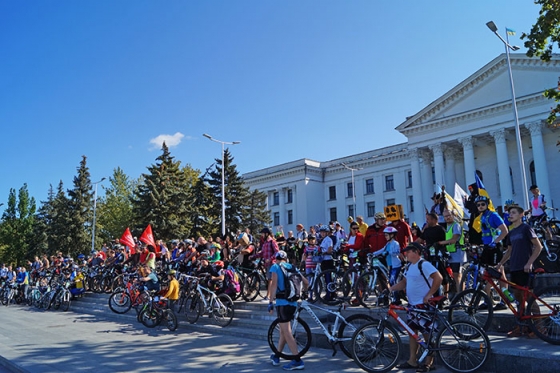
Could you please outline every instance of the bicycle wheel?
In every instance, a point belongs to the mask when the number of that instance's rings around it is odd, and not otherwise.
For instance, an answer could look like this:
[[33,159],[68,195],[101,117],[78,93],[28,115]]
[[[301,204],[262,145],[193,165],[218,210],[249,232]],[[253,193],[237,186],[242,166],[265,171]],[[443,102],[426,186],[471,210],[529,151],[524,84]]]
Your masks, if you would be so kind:
[[61,300],[61,308],[63,312],[64,312],[68,311],[70,304],[71,300],[70,299],[70,292],[66,290],[65,292],[64,290]]
[[449,369],[454,372],[462,373],[473,372],[481,368],[489,358],[491,350],[488,336],[479,326],[469,321],[464,320],[451,322],[450,327],[443,328],[436,337],[436,342],[437,354],[445,366]]
[[256,299],[259,294],[260,285],[261,279],[260,281],[260,276],[256,273],[250,273],[245,279],[243,285],[243,289],[242,296],[245,301],[250,302]]
[[232,321],[234,316],[234,304],[231,298],[226,294],[219,294],[216,298],[212,299],[212,315],[215,320],[220,327],[225,327],[229,325]]
[[[493,313],[492,302],[486,293],[482,290],[468,289],[457,294],[451,302],[449,307],[448,318],[450,322],[457,321],[470,321],[482,328],[484,331],[488,330],[492,322]],[[486,307],[481,309],[482,304],[486,305]]]
[[125,288],[124,280],[124,276],[125,275],[121,274],[119,275],[118,275],[112,280],[111,287],[113,289],[113,293],[114,292],[120,289],[121,290]]
[[175,314],[172,310],[165,310],[164,313],[164,319],[166,323],[167,328],[171,331],[175,331],[178,327],[178,322],[177,318]]
[[339,339],[340,347],[344,354],[350,358],[353,358],[351,350],[352,350],[352,338],[355,332],[362,326],[372,322],[376,320],[372,317],[364,314],[354,314],[345,319],[346,323],[342,322],[337,334],[337,338]]
[[356,298],[363,307],[369,308],[377,306],[378,298],[382,292],[384,287],[381,282],[381,276],[379,276],[379,271],[373,271],[364,273],[358,280],[356,287],[356,293],[355,291]]
[[335,304],[339,302],[344,296],[342,282],[343,274],[338,272],[334,269],[330,269],[325,271],[321,273],[317,280],[315,285],[315,289],[314,293],[316,298],[321,300],[325,304]]
[[532,332],[541,339],[549,343],[556,345],[560,345],[560,290],[558,286],[549,286],[534,292],[537,298],[531,298],[528,303],[526,314],[533,316],[528,321],[528,325]]
[[[310,348],[312,339],[312,335],[309,326],[305,321],[298,317],[298,318],[291,321],[291,331],[293,336],[296,341],[298,348],[298,355],[293,355],[286,344],[283,346],[278,346],[280,334],[279,318],[275,319],[270,326],[268,332],[268,343],[272,351],[278,356],[287,360],[292,360],[298,357],[302,357]],[[290,353],[283,353],[284,348]],[[282,347],[282,351],[278,348]]]
[[360,275],[360,271],[356,268],[352,268],[343,273],[342,279],[342,290],[344,297],[350,296],[354,291]]
[[115,292],[110,296],[108,301],[109,307],[114,313],[121,314],[127,313],[132,307],[132,302],[130,296],[126,292],[118,291],[120,292]]
[[148,307],[141,311],[141,312],[139,316],[141,323],[145,326],[149,328],[153,328],[158,325],[159,325],[161,321],[161,317],[162,317],[159,311],[153,307]]
[[362,326],[354,333],[351,343],[351,351],[354,360],[359,367],[368,372],[374,372],[383,373],[392,370],[397,364],[403,348],[401,339],[397,330],[391,325],[385,322],[381,326],[379,319],[373,322]]
[[113,292],[112,279],[109,277],[103,277],[101,283],[101,288],[102,292],[109,294]]
[[203,312],[204,303],[203,302],[198,294],[194,295],[188,296],[185,302],[185,306],[184,309],[187,320],[191,324],[195,323]]

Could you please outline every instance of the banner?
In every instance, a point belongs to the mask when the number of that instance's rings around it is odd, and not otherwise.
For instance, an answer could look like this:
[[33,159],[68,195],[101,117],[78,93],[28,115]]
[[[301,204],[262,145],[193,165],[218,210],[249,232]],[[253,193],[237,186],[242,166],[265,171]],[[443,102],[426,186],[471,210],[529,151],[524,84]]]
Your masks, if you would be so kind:
[[136,251],[135,248],[136,245],[132,235],[128,227],[127,227],[125,231],[119,241],[120,243],[129,247],[130,249],[130,254],[135,254]]
[[147,245],[151,245],[157,251],[155,252],[159,252],[159,247],[156,247],[155,241],[153,236],[152,229],[150,224],[148,224],[148,225],[144,231],[139,239],[139,240]]
[[[488,210],[493,211],[495,211],[495,209],[486,189],[479,177],[475,171],[476,186],[477,184],[478,191],[478,195],[480,196],[484,196],[488,198]],[[482,214],[479,214],[473,221],[473,227],[478,233],[482,232],[481,217]]]

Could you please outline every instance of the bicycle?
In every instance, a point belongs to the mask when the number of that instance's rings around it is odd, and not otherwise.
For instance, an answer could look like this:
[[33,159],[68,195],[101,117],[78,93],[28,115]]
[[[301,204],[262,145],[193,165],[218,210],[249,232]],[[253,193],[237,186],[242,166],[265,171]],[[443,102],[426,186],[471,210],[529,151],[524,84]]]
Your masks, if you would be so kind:
[[348,267],[348,257],[343,253],[339,258],[333,257],[334,269],[324,270],[315,282],[313,291],[317,299],[320,299],[322,303],[329,305],[334,305],[338,304],[346,298],[350,290],[348,285],[346,284],[344,275]]
[[223,293],[217,295],[216,293],[201,285],[198,277],[186,275],[181,276],[189,280],[189,294],[185,300],[184,309],[187,320],[192,324],[196,322],[202,314],[207,313],[213,317],[217,324],[223,327],[227,326],[232,322],[234,315],[234,303],[228,295]]
[[388,286],[389,272],[388,268],[372,253],[368,253],[367,256],[371,270],[362,274],[357,281],[355,294],[358,301],[363,307],[368,308],[372,307],[378,304],[378,297]]
[[167,328],[171,331],[175,331],[178,326],[178,321],[176,316],[172,309],[168,307],[168,300],[156,296],[152,297],[150,296],[149,300],[138,314],[138,318],[143,325],[149,328],[153,328],[161,324],[161,322],[165,320]]
[[[312,336],[310,328],[306,321],[301,318],[301,312],[306,311],[320,328],[333,348],[333,356],[337,353],[336,346],[338,344],[345,355],[352,358],[350,346],[352,336],[359,326],[366,324],[374,320],[371,316],[363,314],[355,314],[346,318],[342,316],[341,311],[346,304],[345,302],[339,302],[338,310],[334,311],[308,302],[304,299],[298,303],[291,325],[291,331],[298,345],[298,354],[296,355],[285,353],[279,350],[277,344],[279,342],[280,330],[279,324],[280,319],[275,319],[271,324],[268,330],[268,343],[273,352],[278,356],[288,360],[303,356],[310,348],[312,341]],[[323,324],[312,309],[313,307],[334,316],[335,320],[332,327],[328,327]]]
[[[517,324],[521,327],[527,326],[538,338],[555,345],[560,345],[560,288],[556,286],[549,286],[532,291],[530,287],[520,286],[502,278],[501,273],[493,268],[489,267],[482,271],[482,279],[490,284],[513,314]],[[484,291],[484,285],[482,281],[473,289],[469,289],[457,294],[451,304],[448,316],[450,320],[470,320],[486,330],[491,326],[493,311],[488,295]],[[519,304],[514,300],[506,296],[500,287],[506,284],[513,289],[521,290],[523,294],[522,300]],[[487,307],[481,307],[484,301]],[[502,285],[497,286],[497,282]]]
[[[394,368],[397,364],[403,349],[400,332],[405,333],[417,341],[421,352],[418,363],[423,364],[427,357],[436,354],[444,365],[452,371],[464,373],[473,372],[481,368],[489,358],[491,349],[489,338],[482,328],[469,321],[457,321],[449,322],[438,307],[446,299],[445,295],[431,299],[427,307],[421,308],[413,306],[389,305],[387,313],[383,319],[364,325],[353,334],[351,346],[353,357],[358,366],[368,372],[384,373]],[[415,333],[407,323],[395,311],[405,311],[413,314],[413,322],[419,327],[420,333]],[[396,327],[391,324],[390,318],[394,319],[402,329]]]
[[135,285],[132,279],[132,274],[130,279],[128,278],[123,288],[112,293],[108,301],[109,306],[112,311],[118,314],[123,314],[128,312],[133,306],[138,315],[140,307],[149,301],[148,294],[143,290],[141,285]]
[[243,290],[242,295],[243,299],[248,302],[255,300],[259,296],[262,298],[266,297],[268,292],[268,282],[264,265],[264,260],[260,259],[257,259],[254,264],[254,269],[244,278],[242,286]]

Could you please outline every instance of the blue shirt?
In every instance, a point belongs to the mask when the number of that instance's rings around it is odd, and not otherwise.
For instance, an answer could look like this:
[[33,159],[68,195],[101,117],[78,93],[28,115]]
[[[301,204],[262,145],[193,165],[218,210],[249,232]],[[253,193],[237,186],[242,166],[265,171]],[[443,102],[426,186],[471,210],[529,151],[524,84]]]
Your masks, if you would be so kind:
[[[277,273],[277,292],[285,290],[284,275],[281,268],[280,269],[280,264],[275,263],[270,269],[270,273]],[[287,306],[285,305],[298,306],[296,301],[291,302],[285,299],[280,299],[276,298],[276,305],[279,306]],[[291,264],[283,262],[281,265],[287,270],[292,268]]]
[[505,223],[504,222],[497,212],[487,210],[482,214],[481,218],[481,222],[482,240],[483,244],[488,245],[492,244],[494,239],[500,235],[501,231],[497,229],[500,226]]

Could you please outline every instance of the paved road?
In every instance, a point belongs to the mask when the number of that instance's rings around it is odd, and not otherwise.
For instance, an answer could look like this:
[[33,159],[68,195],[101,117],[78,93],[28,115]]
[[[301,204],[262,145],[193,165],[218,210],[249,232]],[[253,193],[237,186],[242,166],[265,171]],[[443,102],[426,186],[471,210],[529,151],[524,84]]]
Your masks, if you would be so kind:
[[[182,326],[174,333],[162,328],[148,329],[139,324],[120,323],[90,315],[36,310],[32,308],[12,306],[0,308],[0,356],[17,366],[7,364],[8,371],[47,373],[54,372],[172,372],[280,372],[281,368],[272,366],[269,362],[270,351],[267,345],[261,341],[248,339],[242,340],[229,336],[190,331],[187,324]],[[333,359],[329,350],[313,349],[304,357],[306,372],[364,372],[340,352]],[[7,371],[0,366],[0,373]],[[439,367],[438,372],[447,372]]]

